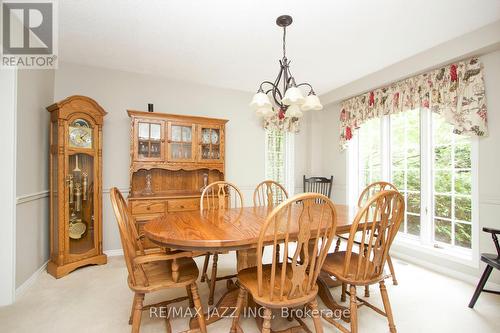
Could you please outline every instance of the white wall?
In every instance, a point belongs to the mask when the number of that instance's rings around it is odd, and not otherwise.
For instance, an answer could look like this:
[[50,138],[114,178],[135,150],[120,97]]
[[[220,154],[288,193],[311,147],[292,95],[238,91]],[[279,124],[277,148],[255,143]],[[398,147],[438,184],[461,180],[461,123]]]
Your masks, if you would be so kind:
[[[242,190],[246,203],[250,204],[254,186],[264,179],[264,131],[259,120],[247,105],[253,93],[223,89],[147,75],[64,63],[60,63],[55,80],[55,101],[76,94],[86,95],[96,100],[109,114],[105,117],[103,132],[104,139],[103,152],[103,244],[104,250],[120,249],[121,246],[115,220],[110,207],[109,188],[115,186],[127,191],[129,184],[129,134],[130,126],[126,109],[147,110],[147,103],[153,103],[155,112],[204,116],[228,119],[226,135],[226,179],[238,185]],[[301,176],[307,170],[307,118],[302,132],[297,135],[295,155],[296,167],[296,188],[301,186]]]
[[49,226],[48,197],[48,183],[49,173],[48,169],[49,143],[49,114],[44,107],[53,103],[54,83],[54,70],[19,70],[17,86],[17,138],[16,191],[17,202],[16,209],[16,287],[20,286],[49,259]]
[[[500,144],[500,94],[500,51],[494,51],[480,56],[484,69],[488,114],[489,137],[479,139],[479,231],[485,226],[500,228],[500,179],[498,175],[500,162],[499,148]],[[340,107],[338,101],[326,107],[325,112],[321,114],[322,133],[321,140],[316,140],[323,155],[323,172],[333,174],[340,186],[335,187],[333,198],[341,202],[342,198],[346,199],[347,195],[345,185],[347,181],[347,152],[339,152],[339,121]],[[435,268],[440,267],[448,270],[451,275],[453,271],[463,275],[479,277],[485,266],[475,267],[417,252],[410,249],[395,245],[393,249],[393,253],[413,257],[417,262],[431,265]],[[408,75],[412,73],[401,74],[400,69],[405,68],[404,62],[394,67],[376,73],[342,88],[342,92],[331,92],[328,96],[344,96],[353,94],[358,87],[360,94],[367,89],[376,88],[377,77],[381,85],[399,77]],[[490,235],[480,231],[479,252],[496,252]],[[428,59],[433,59],[433,52],[444,49],[444,46],[435,50],[431,50],[421,55],[422,64],[428,65]],[[500,283],[500,273],[495,271],[489,281]],[[411,63],[416,65],[417,59],[412,56]],[[409,64],[408,68],[413,68]]]
[[0,165],[0,208],[2,212],[0,239],[0,306],[9,304],[13,302],[15,297],[15,202],[15,176],[16,122],[17,88],[17,70],[2,69],[0,72],[0,110],[2,110],[2,120],[0,123],[0,131],[2,134],[2,139],[0,142],[0,149],[5,160]]

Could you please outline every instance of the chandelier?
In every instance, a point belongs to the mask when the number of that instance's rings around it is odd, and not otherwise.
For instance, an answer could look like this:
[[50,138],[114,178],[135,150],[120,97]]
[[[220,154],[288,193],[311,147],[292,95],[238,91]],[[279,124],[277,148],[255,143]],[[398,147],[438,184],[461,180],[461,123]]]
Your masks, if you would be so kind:
[[[276,116],[279,121],[296,121],[303,116],[302,111],[317,110],[321,110],[323,107],[310,84],[305,82],[297,84],[295,79],[290,70],[290,61],[286,56],[286,27],[292,24],[292,17],[288,15],[281,15],[276,20],[276,24],[283,29],[283,58],[279,60],[280,70],[274,82],[268,81],[262,81],[257,92],[253,97],[250,105],[256,112],[257,116],[262,116],[267,120]],[[301,87],[309,89],[307,97],[302,94]]]

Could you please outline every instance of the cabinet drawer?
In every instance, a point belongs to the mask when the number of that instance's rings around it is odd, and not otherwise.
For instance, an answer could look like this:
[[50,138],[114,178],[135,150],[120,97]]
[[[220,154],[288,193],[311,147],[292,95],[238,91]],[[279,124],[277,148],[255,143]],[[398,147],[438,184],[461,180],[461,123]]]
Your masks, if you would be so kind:
[[191,199],[187,199],[169,200],[167,204],[168,210],[168,212],[185,211],[190,211],[197,210],[200,208],[199,201],[201,199],[195,198]]
[[160,213],[164,213],[165,211],[165,205],[163,201],[132,201],[131,206],[132,215],[133,214],[143,214]]

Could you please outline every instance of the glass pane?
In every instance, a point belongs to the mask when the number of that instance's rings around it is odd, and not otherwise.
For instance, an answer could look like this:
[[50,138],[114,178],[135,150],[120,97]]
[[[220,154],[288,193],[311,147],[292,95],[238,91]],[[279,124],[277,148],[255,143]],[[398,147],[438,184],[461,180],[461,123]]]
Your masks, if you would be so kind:
[[418,236],[420,235],[420,216],[407,214],[407,231],[408,233],[413,235]]
[[142,139],[149,139],[149,123],[139,123],[139,138]]
[[469,197],[456,197],[455,200],[455,218],[458,220],[466,221],[470,222],[471,220],[471,198]]
[[448,218],[452,218],[451,213],[452,200],[451,196],[447,195],[435,195],[434,200],[434,212],[435,216]]
[[407,200],[407,212],[416,213],[416,214],[420,214],[420,193],[408,193]]
[[181,135],[181,126],[172,125],[171,128],[172,133],[171,134],[171,140],[173,141],[180,142],[182,138]]
[[455,147],[455,168],[466,169],[471,168],[471,148],[470,144],[460,144]]
[[191,159],[192,155],[192,145],[190,144],[183,144],[183,153],[182,158],[187,159]]
[[94,193],[93,156],[84,154],[69,155],[69,170],[71,170],[68,176],[69,182],[68,186],[69,218],[69,253],[76,254],[84,253],[94,248]]
[[170,150],[171,156],[169,156],[173,159],[181,159],[183,158],[182,149],[182,144],[178,143],[172,143],[171,146],[171,152]]
[[455,244],[459,246],[467,248],[471,248],[471,224],[457,223],[455,225]]
[[359,136],[359,166],[363,179],[360,180],[360,190],[362,190],[368,185],[373,182],[381,180],[381,144],[380,140],[381,132],[381,121],[379,117],[375,119],[369,120],[362,125],[358,132]]
[[452,137],[453,127],[449,123],[445,122],[443,117],[433,112],[432,115],[433,140],[435,145],[446,145],[451,143]]
[[211,143],[214,145],[216,145],[220,143],[220,139],[219,130],[217,129],[212,129],[211,134]]
[[398,170],[393,170],[392,173],[392,183],[399,189],[403,189],[404,187],[404,171]]
[[202,148],[202,159],[210,159],[210,146],[208,145],[203,145]]
[[451,168],[451,146],[439,146],[434,148],[435,158],[435,168],[443,169],[447,169]]
[[186,127],[182,127],[182,141],[187,142],[191,142],[192,140],[192,128],[190,127],[184,126]]
[[451,244],[451,238],[452,234],[451,223],[450,221],[440,220],[441,219],[436,219],[434,220],[435,228],[435,240],[438,241],[446,243]]
[[150,153],[149,145],[149,141],[145,140],[140,140],[138,150],[139,148],[139,157],[141,158],[145,158],[149,157],[149,151]]
[[469,171],[458,171],[456,172],[455,173],[455,192],[458,194],[471,194],[471,172]]
[[407,189],[410,190],[416,191],[420,191],[420,170],[408,170],[407,177]]
[[151,142],[150,145],[149,157],[154,157],[152,158],[160,157],[161,155],[161,146],[160,142]]
[[204,128],[203,130],[202,128],[202,143],[205,144],[209,144],[211,140],[210,129],[208,129]]
[[443,193],[450,193],[452,189],[451,182],[451,172],[449,171],[436,171],[435,173],[434,184],[434,188],[436,192]]
[[212,149],[212,153],[211,158],[214,159],[219,159],[220,157],[219,149],[218,146],[213,146]]
[[161,138],[161,125],[159,124],[150,124],[151,128],[150,137],[151,140],[160,140]]

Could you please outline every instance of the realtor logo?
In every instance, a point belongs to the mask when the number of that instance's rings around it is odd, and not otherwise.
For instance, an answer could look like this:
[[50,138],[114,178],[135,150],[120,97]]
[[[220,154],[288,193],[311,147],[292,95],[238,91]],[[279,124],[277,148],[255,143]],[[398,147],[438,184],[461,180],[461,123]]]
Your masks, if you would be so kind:
[[1,34],[2,38],[1,67],[6,68],[56,68],[57,65],[56,44],[57,46],[55,5],[53,0],[47,0],[35,2],[17,1],[11,1],[2,2],[2,16]]

